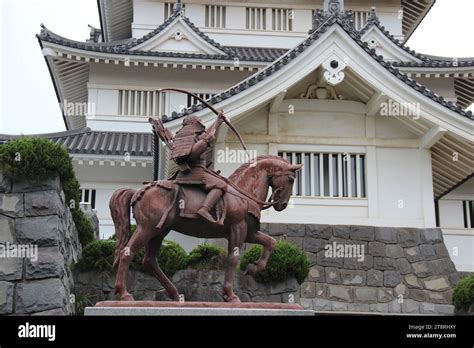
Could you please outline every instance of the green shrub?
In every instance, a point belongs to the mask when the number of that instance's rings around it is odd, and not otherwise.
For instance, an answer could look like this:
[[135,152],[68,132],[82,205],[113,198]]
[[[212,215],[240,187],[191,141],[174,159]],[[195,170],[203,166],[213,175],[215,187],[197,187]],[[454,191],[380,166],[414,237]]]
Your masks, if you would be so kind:
[[84,271],[110,271],[112,268],[114,260],[115,245],[116,245],[115,241],[103,240],[94,240],[87,244],[82,251],[82,255],[75,267],[79,270]]
[[75,176],[72,161],[67,151],[60,145],[54,143],[46,138],[32,137],[20,137],[0,146],[0,161],[1,167],[6,177],[17,180],[20,179],[31,181],[37,181],[46,179],[56,172],[59,175],[65,196],[67,202],[75,201],[73,206],[70,205],[71,213],[77,229],[80,242],[84,246],[92,240],[94,235],[93,229],[93,225],[80,209],[79,205],[80,199],[80,186]]
[[[256,274],[256,280],[263,282],[271,282],[282,281],[294,277],[301,284],[309,273],[309,261],[307,255],[294,245],[286,241],[277,241],[275,249],[268,262],[266,268],[262,271]],[[240,269],[245,271],[247,265],[256,262],[259,258],[262,252],[263,248],[261,245],[254,245],[242,256],[240,264]]]
[[171,276],[179,270],[185,269],[187,265],[187,261],[188,256],[185,250],[177,243],[173,241],[169,241],[165,240],[161,248],[157,259],[160,267],[167,276]]
[[458,310],[468,310],[470,306],[474,304],[474,275],[472,275],[461,279],[456,286],[453,293],[453,303]]
[[197,247],[191,251],[188,257],[188,267],[195,269],[204,269],[221,270],[225,268],[225,266],[227,255],[226,251],[222,248],[214,245],[208,244],[197,245]]
[[72,217],[76,226],[78,233],[79,240],[82,246],[87,246],[90,242],[94,240],[94,229],[92,224],[88,217],[84,213],[80,208],[75,209],[71,209]]
[[[81,258],[75,267],[81,271],[111,271],[113,266],[116,240],[92,240],[83,250]],[[157,258],[160,267],[167,276],[172,276],[178,270],[186,268],[187,262],[187,253],[180,245],[175,242],[169,241],[164,241]],[[145,249],[141,248],[134,256],[129,268],[140,271],[145,271],[142,264]]]

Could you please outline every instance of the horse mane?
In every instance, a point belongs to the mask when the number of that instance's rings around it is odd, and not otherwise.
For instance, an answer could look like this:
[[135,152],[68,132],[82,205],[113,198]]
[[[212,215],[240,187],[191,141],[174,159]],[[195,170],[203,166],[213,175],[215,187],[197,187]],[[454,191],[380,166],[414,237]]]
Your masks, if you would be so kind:
[[[254,161],[250,161],[245,163],[240,166],[230,175],[228,179],[232,181],[233,181],[241,175],[244,171],[248,169],[248,168],[253,162]],[[260,155],[255,158],[257,162],[262,160],[271,159],[275,159],[280,160],[288,164],[288,161],[283,158],[278,156],[268,155]]]

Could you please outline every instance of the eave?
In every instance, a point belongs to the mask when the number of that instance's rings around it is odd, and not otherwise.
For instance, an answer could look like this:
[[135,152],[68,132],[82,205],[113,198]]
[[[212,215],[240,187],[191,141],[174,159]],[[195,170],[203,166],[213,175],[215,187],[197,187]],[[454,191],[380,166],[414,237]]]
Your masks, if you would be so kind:
[[373,10],[369,22],[361,32],[362,39],[367,42],[374,35],[382,41],[380,43],[385,50],[393,52],[391,54],[399,59],[391,63],[410,77],[415,78],[425,77],[428,78],[455,78],[455,91],[457,98],[457,104],[466,110],[474,101],[474,58],[466,58],[444,57],[422,54],[413,50],[394,38],[380,23]]
[[116,41],[131,38],[131,26],[133,19],[133,0],[97,0],[100,21],[102,32],[102,36],[105,42]]
[[[40,137],[49,139],[55,143],[62,146],[73,156],[77,158],[93,158],[90,156],[95,156],[95,158],[118,158],[122,159],[126,156],[137,158],[151,158],[153,154],[153,133],[120,132],[98,131],[94,131],[89,128],[85,127],[83,128],[61,132],[27,135],[24,137]],[[0,143],[4,143],[24,136],[22,135],[10,135],[0,134]]]
[[431,9],[432,9],[436,2],[436,0],[402,0],[403,16],[403,21],[402,25],[403,29],[403,33],[405,38],[404,42],[407,42],[411,36],[415,31]]

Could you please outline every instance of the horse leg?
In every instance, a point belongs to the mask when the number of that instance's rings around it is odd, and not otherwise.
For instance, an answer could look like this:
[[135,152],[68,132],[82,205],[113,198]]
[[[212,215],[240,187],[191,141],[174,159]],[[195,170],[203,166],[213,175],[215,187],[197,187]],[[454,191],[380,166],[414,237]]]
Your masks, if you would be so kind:
[[247,237],[246,242],[263,245],[263,251],[258,261],[253,264],[248,264],[246,269],[245,274],[254,275],[259,272],[263,270],[266,266],[269,259],[274,250],[277,241],[273,238],[258,230],[257,232]]
[[175,301],[179,301],[179,295],[178,291],[173,283],[169,279],[159,266],[157,262],[156,257],[158,251],[161,247],[163,240],[169,232],[169,230],[165,230],[156,237],[150,240],[145,247],[145,256],[143,260],[143,264],[145,268],[149,270],[159,281],[163,285],[167,292],[170,298]]
[[247,229],[247,224],[243,221],[238,223],[231,226],[228,241],[228,255],[227,266],[223,290],[223,297],[226,302],[240,302],[239,298],[233,291],[233,280],[235,271],[239,263],[241,249],[244,241],[246,237]]
[[120,256],[119,267],[117,272],[117,276],[115,288],[115,293],[120,295],[120,299],[124,301],[133,301],[134,299],[132,295],[126,290],[126,280],[129,268],[130,263],[133,258],[135,254],[144,244],[144,236],[141,235],[143,230],[141,225],[137,225],[136,232],[132,236],[126,247],[120,251]]

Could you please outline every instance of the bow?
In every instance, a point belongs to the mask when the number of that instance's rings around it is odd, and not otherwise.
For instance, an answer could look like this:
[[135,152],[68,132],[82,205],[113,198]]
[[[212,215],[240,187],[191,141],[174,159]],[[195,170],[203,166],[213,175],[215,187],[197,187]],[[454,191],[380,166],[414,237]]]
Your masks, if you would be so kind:
[[230,122],[224,115],[222,110],[219,112],[208,103],[202,98],[188,91],[176,88],[166,88],[162,89],[159,89],[158,92],[167,91],[173,91],[186,94],[189,95],[198,100],[212,111],[218,116],[222,114],[223,118],[222,119],[224,122],[231,130],[236,136],[239,140],[243,148],[246,152],[249,159],[250,160],[252,159],[243,139],[240,134]]

